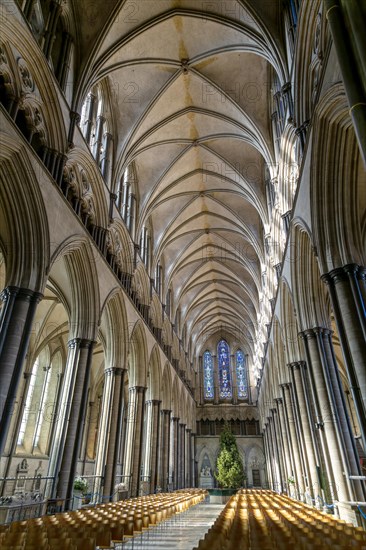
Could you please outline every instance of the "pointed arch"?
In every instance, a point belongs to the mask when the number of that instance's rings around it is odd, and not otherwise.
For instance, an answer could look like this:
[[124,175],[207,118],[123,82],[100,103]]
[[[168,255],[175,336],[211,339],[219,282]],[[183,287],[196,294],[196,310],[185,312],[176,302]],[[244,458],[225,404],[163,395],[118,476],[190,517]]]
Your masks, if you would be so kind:
[[0,235],[6,266],[6,279],[5,284],[42,292],[45,286],[49,261],[50,248],[48,222],[43,198],[40,191],[35,172],[23,146],[15,141],[8,135],[2,133],[0,140]]
[[146,387],[147,373],[147,348],[146,337],[142,321],[138,321],[134,327],[131,336],[129,358],[129,387],[138,386]]

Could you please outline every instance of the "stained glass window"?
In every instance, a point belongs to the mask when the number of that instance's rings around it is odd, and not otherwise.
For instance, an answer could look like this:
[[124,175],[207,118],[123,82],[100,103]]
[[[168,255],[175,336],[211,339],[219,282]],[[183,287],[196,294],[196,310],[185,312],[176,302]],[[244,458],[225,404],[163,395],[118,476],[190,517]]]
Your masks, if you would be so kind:
[[219,379],[219,394],[222,399],[232,398],[232,389],[230,369],[230,359],[229,346],[225,340],[221,340],[218,345],[218,357]]
[[204,383],[204,399],[214,399],[214,378],[213,365],[212,356],[210,352],[206,351],[203,356]]
[[240,349],[236,353],[236,371],[237,377],[238,399],[247,399],[248,396],[247,374],[246,370],[244,353]]

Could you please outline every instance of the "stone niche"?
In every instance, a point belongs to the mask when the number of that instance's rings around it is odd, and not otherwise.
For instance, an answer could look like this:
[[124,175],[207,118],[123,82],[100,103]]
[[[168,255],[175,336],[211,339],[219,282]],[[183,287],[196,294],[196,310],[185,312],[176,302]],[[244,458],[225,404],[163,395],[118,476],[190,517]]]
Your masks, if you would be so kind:
[[214,487],[213,466],[210,461],[210,459],[207,453],[205,453],[202,460],[201,465],[199,472],[199,486],[206,489]]

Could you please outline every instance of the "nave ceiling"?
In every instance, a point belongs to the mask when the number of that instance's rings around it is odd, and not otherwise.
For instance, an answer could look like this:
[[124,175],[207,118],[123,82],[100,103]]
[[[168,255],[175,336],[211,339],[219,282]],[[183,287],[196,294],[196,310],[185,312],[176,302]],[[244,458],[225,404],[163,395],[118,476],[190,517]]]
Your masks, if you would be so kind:
[[113,130],[117,172],[134,162],[138,181],[139,218],[137,222],[137,234],[147,224],[152,231],[153,271],[158,260],[163,267],[165,289],[172,288],[173,317],[178,308],[194,345],[200,346],[209,334],[221,327],[235,336],[240,322],[252,348],[262,292],[261,274],[264,266],[264,236],[268,227],[265,178],[272,176],[273,148],[271,141],[269,100],[271,71],[273,67],[283,80],[285,71],[278,45],[277,2],[232,2],[162,1],[143,0],[138,2],[117,2],[112,16],[102,9],[103,2],[79,3],[75,9],[87,15],[80,18],[80,41],[82,52],[88,46],[89,55],[79,59],[79,100],[81,104],[89,89],[104,77],[108,77],[114,125]]

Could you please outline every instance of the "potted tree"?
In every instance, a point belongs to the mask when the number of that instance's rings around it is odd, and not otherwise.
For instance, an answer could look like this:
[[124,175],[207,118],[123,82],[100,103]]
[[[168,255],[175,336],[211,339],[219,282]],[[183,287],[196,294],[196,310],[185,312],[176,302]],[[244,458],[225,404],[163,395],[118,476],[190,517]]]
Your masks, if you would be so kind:
[[242,487],[245,479],[245,475],[242,461],[239,454],[235,437],[232,433],[227,423],[226,423],[220,437],[220,445],[219,454],[217,459],[215,477],[218,482],[220,489],[209,490],[210,496],[210,502],[227,502],[232,494]]
[[86,494],[88,489],[88,485],[86,479],[83,478],[79,476],[75,478],[73,488],[73,509],[76,510],[80,508],[81,508],[83,502],[83,498],[85,494]]

